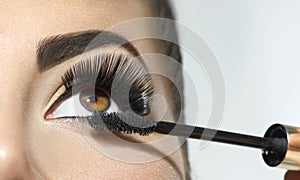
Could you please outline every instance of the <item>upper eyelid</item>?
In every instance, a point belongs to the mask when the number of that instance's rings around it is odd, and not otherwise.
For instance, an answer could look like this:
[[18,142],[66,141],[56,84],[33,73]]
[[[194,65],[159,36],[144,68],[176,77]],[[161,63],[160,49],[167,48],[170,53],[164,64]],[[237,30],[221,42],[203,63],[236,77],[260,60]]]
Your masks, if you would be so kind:
[[[145,67],[143,63],[135,59],[128,59],[128,57],[122,54],[101,54],[103,55],[92,56],[88,59],[84,59],[77,63],[72,68],[67,71],[63,77],[63,81],[64,93],[60,93],[60,97],[57,97],[56,100],[53,100],[48,103],[47,108],[44,115],[46,117],[48,112],[53,110],[52,106],[57,107],[63,101],[62,97],[69,98],[65,96],[70,90],[74,93],[72,89],[75,86],[79,85],[78,88],[82,87],[82,83],[95,83],[97,77],[98,79],[98,74],[101,70],[108,71],[105,67],[108,63],[111,65],[111,73],[115,73],[112,75],[116,75],[116,73],[120,73],[127,68],[123,69],[121,65],[128,66],[131,70],[135,67],[135,72],[132,77],[127,78],[127,81],[123,81],[130,84],[130,78],[133,85],[134,81],[140,79],[138,82],[140,86],[134,90],[135,94],[134,95],[137,100],[133,101],[137,104],[142,105],[142,107],[137,107],[139,113],[144,114],[150,113],[150,105],[152,96],[154,89],[152,80]],[[101,87],[108,89],[111,87],[103,87],[106,85],[100,83],[111,77],[102,77],[99,82],[96,83]],[[112,71],[114,69],[120,71],[118,72]],[[129,74],[125,72],[125,76],[129,76]],[[105,73],[106,76],[110,73]],[[100,62],[102,57],[102,64]],[[51,105],[48,104],[51,102]],[[102,69],[102,65],[104,66]]]

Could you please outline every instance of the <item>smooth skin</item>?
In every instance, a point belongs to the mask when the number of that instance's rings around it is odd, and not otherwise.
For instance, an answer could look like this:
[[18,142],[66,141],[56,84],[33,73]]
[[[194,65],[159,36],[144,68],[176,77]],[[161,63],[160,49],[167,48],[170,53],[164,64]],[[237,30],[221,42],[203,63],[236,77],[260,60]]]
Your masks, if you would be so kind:
[[[152,162],[136,164],[119,161],[108,157],[93,148],[78,131],[78,127],[72,127],[59,121],[53,122],[46,122],[44,118],[45,107],[53,94],[61,84],[61,77],[66,70],[79,60],[75,58],[43,73],[39,73],[36,62],[36,51],[37,43],[43,38],[55,35],[93,29],[105,29],[124,21],[140,17],[154,16],[146,1],[140,0],[129,1],[125,0],[108,0],[86,1],[79,0],[69,1],[9,1],[1,0],[0,23],[0,117],[0,179],[54,179],[58,178],[67,179],[184,179],[184,169],[185,161],[180,148],[169,156]],[[148,52],[159,52],[161,48],[156,42],[149,40],[141,41],[133,43],[141,54]],[[154,80],[154,86],[164,88],[158,88],[158,92],[166,98],[166,103],[171,106],[172,101],[168,94],[169,90],[163,79],[158,78]],[[172,120],[172,114],[167,110],[165,117]],[[157,107],[153,109],[153,113],[161,107]],[[118,147],[122,153],[122,147]]]

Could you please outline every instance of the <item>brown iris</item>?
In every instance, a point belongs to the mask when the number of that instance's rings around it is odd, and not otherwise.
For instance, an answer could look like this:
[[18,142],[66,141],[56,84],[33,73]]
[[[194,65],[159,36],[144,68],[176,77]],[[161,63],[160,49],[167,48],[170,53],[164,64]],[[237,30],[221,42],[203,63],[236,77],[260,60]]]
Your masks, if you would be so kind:
[[80,92],[80,102],[87,110],[91,112],[96,111],[106,111],[110,106],[110,98],[108,94],[104,91],[100,89],[96,88],[97,89],[87,89]]

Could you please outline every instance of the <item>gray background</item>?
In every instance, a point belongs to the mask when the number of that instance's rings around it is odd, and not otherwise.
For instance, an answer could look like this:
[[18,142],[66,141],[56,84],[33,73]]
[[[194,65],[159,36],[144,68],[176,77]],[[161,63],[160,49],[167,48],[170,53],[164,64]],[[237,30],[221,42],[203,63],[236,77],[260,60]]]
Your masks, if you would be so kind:
[[[197,32],[208,44],[216,56],[223,70],[226,86],[226,110],[220,128],[222,129],[262,136],[267,128],[272,124],[278,122],[300,126],[300,50],[300,1],[260,0],[206,0],[172,0],[178,21],[188,26]],[[188,141],[191,169],[191,175],[193,179],[213,180],[220,179],[242,179],[246,180],[259,179],[269,179],[276,180],[283,179],[285,170],[267,167],[261,158],[260,151],[215,143],[201,149],[198,141]],[[211,94],[204,79],[203,89],[198,92],[202,98],[199,109],[200,118],[199,125],[205,125],[210,112]],[[193,70],[193,65],[184,51],[184,65],[194,77],[204,77],[202,70]],[[195,99],[189,94],[189,87],[185,87],[185,93],[187,108],[188,110]],[[186,113],[187,123],[195,118]]]

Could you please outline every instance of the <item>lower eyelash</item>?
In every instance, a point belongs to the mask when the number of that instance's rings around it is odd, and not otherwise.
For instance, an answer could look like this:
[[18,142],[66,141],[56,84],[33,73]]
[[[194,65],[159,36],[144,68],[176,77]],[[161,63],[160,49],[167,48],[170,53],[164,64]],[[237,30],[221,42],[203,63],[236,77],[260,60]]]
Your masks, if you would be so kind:
[[[66,72],[62,78],[63,84],[67,91],[63,94],[71,93],[82,87],[89,85],[97,86],[102,88],[108,92],[114,92],[115,101],[117,101],[122,105],[124,110],[132,109],[136,113],[142,115],[149,114],[151,110],[150,106],[154,89],[151,77],[150,77],[142,63],[136,60],[130,59],[126,56],[121,54],[101,54],[103,55],[98,55],[85,59],[74,65],[71,69]],[[129,98],[129,107],[125,107],[127,103],[122,104],[123,102],[127,102]],[[123,95],[127,93],[128,97]],[[112,85],[114,89],[112,91]],[[126,89],[130,91],[126,92]]]

